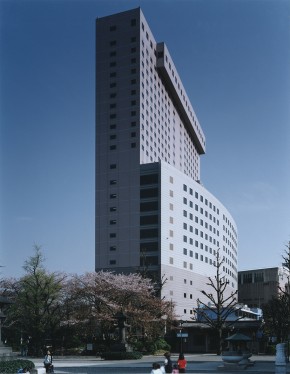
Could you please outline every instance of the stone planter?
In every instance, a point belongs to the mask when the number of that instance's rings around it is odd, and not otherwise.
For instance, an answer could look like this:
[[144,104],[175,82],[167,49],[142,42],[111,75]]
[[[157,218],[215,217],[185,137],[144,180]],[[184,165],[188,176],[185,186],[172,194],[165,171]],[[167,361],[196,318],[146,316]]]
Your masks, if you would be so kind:
[[225,351],[223,352],[222,353],[222,360],[226,363],[233,363],[237,364],[238,363],[244,359],[244,356],[242,352],[232,351]]

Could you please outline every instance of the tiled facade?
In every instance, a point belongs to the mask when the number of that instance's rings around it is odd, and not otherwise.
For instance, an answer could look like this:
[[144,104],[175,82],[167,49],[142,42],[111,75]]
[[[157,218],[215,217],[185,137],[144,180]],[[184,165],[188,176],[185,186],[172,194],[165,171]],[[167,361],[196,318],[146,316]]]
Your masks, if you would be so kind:
[[183,318],[189,317],[201,289],[205,288],[207,277],[214,274],[215,251],[219,248],[225,259],[223,266],[224,275],[230,282],[230,289],[237,289],[237,228],[231,215],[219,201],[203,187],[200,181],[200,156],[205,153],[205,137],[165,44],[156,42],[140,8],[98,19],[96,25],[96,235],[96,270],[105,269],[121,272],[144,271],[157,280],[167,279],[160,293],[176,304],[176,311]]

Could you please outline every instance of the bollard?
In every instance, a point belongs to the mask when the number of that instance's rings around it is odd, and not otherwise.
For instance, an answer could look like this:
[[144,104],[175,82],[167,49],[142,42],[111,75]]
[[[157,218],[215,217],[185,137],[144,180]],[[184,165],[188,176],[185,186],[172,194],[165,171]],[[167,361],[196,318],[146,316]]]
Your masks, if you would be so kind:
[[276,367],[275,370],[275,374],[286,374],[286,364],[285,347],[285,343],[281,343],[276,345],[276,358],[275,363]]

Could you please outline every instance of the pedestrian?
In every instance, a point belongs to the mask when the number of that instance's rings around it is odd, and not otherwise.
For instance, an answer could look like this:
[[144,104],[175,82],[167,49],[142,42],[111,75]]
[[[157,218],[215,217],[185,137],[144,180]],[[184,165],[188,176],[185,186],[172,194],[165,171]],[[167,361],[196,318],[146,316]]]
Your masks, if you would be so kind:
[[155,362],[155,363],[152,364],[152,370],[150,374],[163,374],[163,372],[160,367],[160,364]]
[[50,351],[48,349],[47,353],[44,358],[44,364],[46,371],[46,373],[53,373],[54,371],[52,361],[52,355]]
[[172,373],[173,367],[171,359],[171,355],[170,352],[166,352],[164,355],[165,359],[164,363],[165,367],[165,373]]
[[179,357],[177,362],[179,370],[179,373],[185,373],[186,371],[187,362],[182,353],[180,353]]
[[179,371],[178,366],[179,365],[175,364],[174,363],[173,368],[172,374],[179,374]]

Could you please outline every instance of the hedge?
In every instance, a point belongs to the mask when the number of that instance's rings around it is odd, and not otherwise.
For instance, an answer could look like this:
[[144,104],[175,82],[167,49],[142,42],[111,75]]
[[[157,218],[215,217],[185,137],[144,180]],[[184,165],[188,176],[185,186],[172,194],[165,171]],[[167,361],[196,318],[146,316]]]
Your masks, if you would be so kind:
[[11,373],[15,374],[20,368],[24,368],[26,367],[29,369],[33,369],[35,366],[33,362],[29,360],[19,359],[14,360],[0,361],[0,373],[10,374]]
[[141,354],[143,353],[139,352],[135,351],[136,352],[102,352],[100,357],[106,360],[119,360],[136,359],[141,359],[143,355]]

